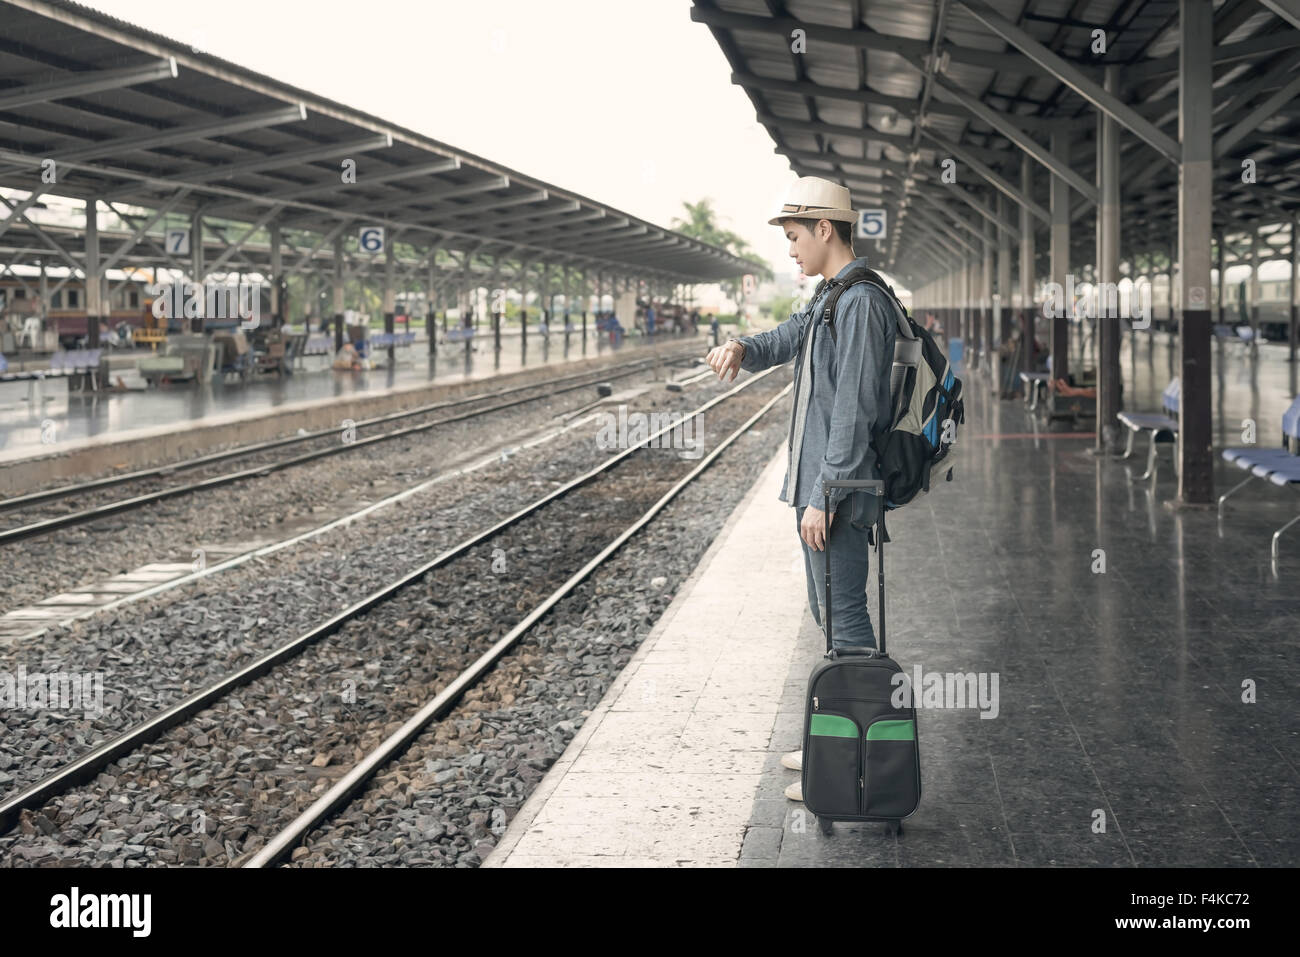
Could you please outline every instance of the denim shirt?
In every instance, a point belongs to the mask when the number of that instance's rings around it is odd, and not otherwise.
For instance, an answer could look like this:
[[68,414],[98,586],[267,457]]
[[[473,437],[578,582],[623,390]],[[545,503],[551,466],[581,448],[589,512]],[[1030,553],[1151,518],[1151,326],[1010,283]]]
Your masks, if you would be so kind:
[[[834,316],[835,338],[820,320],[821,308],[829,291],[829,284],[822,283],[806,308],[770,331],[738,338],[746,349],[740,368],[754,372],[797,358],[789,444],[793,447],[793,430],[798,419],[802,352],[805,342],[812,349],[807,407],[799,459],[793,480],[788,467],[779,499],[795,506],[825,507],[823,481],[881,478],[872,439],[888,430],[890,413],[890,378],[896,334],[895,307],[886,292],[867,282],[851,287],[841,295]],[[851,495],[850,522],[866,526],[876,519],[877,495],[832,488],[830,499],[832,512]],[[837,274],[836,279],[867,263],[866,257],[857,257]]]

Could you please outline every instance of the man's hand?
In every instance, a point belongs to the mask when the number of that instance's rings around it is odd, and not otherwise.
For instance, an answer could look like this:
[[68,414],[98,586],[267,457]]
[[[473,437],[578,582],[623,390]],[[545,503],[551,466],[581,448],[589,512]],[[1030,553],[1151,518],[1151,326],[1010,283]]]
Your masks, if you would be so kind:
[[811,548],[815,550],[824,550],[825,544],[825,534],[833,523],[834,511],[828,517],[826,512],[809,505],[805,509],[800,526],[800,534],[803,541]]
[[745,352],[744,344],[734,340],[712,349],[708,354],[706,361],[723,382],[734,381],[740,369],[740,364]]

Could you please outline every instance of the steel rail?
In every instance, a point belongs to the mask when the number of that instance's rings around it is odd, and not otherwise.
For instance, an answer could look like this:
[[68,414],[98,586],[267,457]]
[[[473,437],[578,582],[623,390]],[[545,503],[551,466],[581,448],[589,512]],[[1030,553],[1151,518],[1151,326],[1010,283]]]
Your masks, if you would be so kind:
[[[192,694],[137,725],[110,738],[61,768],[0,803],[0,835],[12,829],[24,809],[41,806],[52,798],[88,780],[117,759],[154,740],[239,687],[249,683],[319,641],[339,631],[344,625],[490,538],[622,462],[658,438],[775,372],[778,366],[759,373],[710,400],[675,423],[648,436],[640,445],[631,447],[528,504],[506,518],[439,554],[432,560],[366,596],[294,640],[269,651],[237,671]],[[789,386],[763,408],[767,409],[790,390]],[[712,461],[713,455],[701,461]]]
[[462,694],[475,683],[552,607],[571,592],[639,530],[647,524],[683,489],[698,477],[723,451],[748,430],[782,398],[793,389],[788,385],[716,447],[633,523],[542,602],[373,751],[352,768],[325,793],[242,865],[248,868],[260,868],[276,863],[288,853],[320,822],[350,801],[353,795],[388,761],[404,751],[429,723],[451,711]]
[[[274,462],[261,464],[185,484],[158,490],[55,517],[0,531],[0,545],[46,534],[59,529],[78,525],[161,501],[232,484],[252,478],[261,477],[321,458],[341,454],[381,442],[416,434],[430,429],[536,401],[580,388],[589,383],[577,383],[553,390],[541,396],[526,396],[451,416],[315,450]],[[633,374],[640,369],[630,369],[615,377]],[[610,378],[608,372],[602,372],[595,380]],[[329,430],[326,434],[338,434],[337,430]]]

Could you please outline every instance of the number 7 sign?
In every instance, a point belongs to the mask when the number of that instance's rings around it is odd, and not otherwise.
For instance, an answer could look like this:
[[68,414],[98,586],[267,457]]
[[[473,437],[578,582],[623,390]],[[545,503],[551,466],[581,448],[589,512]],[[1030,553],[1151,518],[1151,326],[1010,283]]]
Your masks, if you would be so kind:
[[865,209],[860,212],[857,228],[857,237],[869,239],[884,239],[887,234],[887,218],[885,209]]

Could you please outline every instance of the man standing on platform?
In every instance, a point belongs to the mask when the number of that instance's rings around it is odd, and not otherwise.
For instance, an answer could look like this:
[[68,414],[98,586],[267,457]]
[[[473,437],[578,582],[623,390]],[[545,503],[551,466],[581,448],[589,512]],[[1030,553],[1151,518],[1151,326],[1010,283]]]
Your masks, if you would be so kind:
[[[802,546],[810,609],[817,624],[823,627],[824,561],[831,562],[835,646],[877,646],[866,600],[869,555],[868,532],[876,517],[877,497],[864,491],[830,490],[831,515],[825,514],[823,481],[882,478],[872,440],[888,431],[890,414],[890,378],[896,333],[894,306],[887,292],[868,282],[851,286],[838,298],[833,317],[834,336],[820,313],[834,282],[868,261],[854,255],[852,230],[857,218],[848,188],[817,177],[803,177],[795,184],[782,211],[768,222],[781,227],[790,243],[789,253],[806,275],[823,277],[807,307],[770,331],[732,339],[710,351],[706,360],[723,381],[733,381],[741,368],[752,373],[797,358],[785,480],[779,498],[793,506]],[[782,765],[800,771],[803,754],[794,752],[782,758]],[[802,801],[800,782],[788,786],[785,796]],[[814,562],[814,552],[826,552]]]

